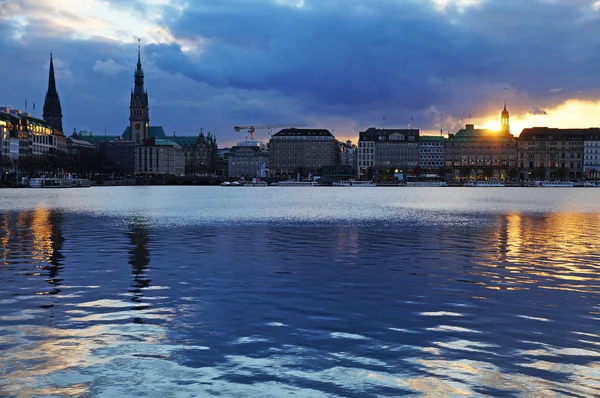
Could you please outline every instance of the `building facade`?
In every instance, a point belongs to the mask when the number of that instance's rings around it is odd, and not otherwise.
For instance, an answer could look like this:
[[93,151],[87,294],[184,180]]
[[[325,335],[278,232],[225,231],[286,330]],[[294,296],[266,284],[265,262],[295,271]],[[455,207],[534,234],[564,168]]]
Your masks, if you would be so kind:
[[460,180],[485,180],[492,179],[503,180],[517,178],[517,140],[506,129],[499,131],[484,129],[475,129],[473,124],[467,124],[465,128],[454,134],[450,134],[446,143],[445,152],[446,178]]
[[584,137],[584,149],[583,172],[586,179],[595,180],[600,179],[600,134],[594,134],[593,132]]
[[381,181],[392,180],[394,175],[400,174],[413,176],[417,172],[417,168],[419,164],[419,129],[379,129],[372,127],[364,131],[359,133],[358,154],[358,172],[359,178],[367,177],[365,178]]
[[420,136],[419,141],[419,177],[427,175],[439,175],[445,164],[445,141],[444,137],[440,135],[441,136]]
[[135,154],[136,174],[141,175],[172,175],[181,176],[185,175],[185,158],[181,146],[169,140],[150,138],[135,147]]
[[347,166],[351,167],[352,175],[357,175],[358,163],[358,147],[349,140],[345,142],[339,142],[340,160],[340,166]]
[[340,154],[338,144],[333,135],[327,129],[305,129],[287,128],[280,131],[272,136],[269,143],[269,163],[271,176],[276,177],[284,177],[295,176],[299,173],[303,178],[310,174],[315,175],[325,166],[336,165],[340,164]]
[[215,170],[218,157],[217,138],[209,132],[205,137],[201,128],[200,133],[197,137],[189,136],[178,136],[169,137],[170,140],[180,145],[184,153],[185,161],[185,175],[194,175],[211,173]]
[[[600,137],[600,128],[580,129],[563,129],[543,127],[525,128],[519,136],[519,164],[523,179],[536,180],[554,180],[579,179],[584,176],[585,148],[584,142],[588,141],[592,143],[597,140],[593,137]],[[596,156],[590,145],[588,157]],[[589,163],[596,159],[587,158]]]
[[256,177],[263,178],[269,177],[269,153],[265,144],[259,141],[253,140],[248,140],[239,143],[230,149],[228,159],[228,176],[231,178],[252,178]]

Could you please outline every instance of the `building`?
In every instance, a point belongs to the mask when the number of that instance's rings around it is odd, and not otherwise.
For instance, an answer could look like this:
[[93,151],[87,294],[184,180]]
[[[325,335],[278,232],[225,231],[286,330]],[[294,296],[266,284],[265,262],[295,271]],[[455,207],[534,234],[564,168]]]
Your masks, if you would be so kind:
[[[63,133],[62,118],[62,110],[59,97],[56,89],[56,85],[54,73],[53,58],[51,52],[50,57],[48,88],[46,93],[43,111],[43,120],[49,124],[54,129],[59,132]],[[34,111],[35,109],[35,103],[34,105]]]
[[600,135],[591,133],[585,137],[584,142],[584,149],[583,170],[585,178],[588,179],[596,180],[600,179]]
[[[554,180],[579,179],[584,176],[584,147],[584,142],[589,141],[590,145],[596,142],[600,136],[600,128],[578,129],[563,129],[543,127],[525,128],[519,136],[519,165],[522,179],[537,180]],[[593,146],[588,146],[588,162],[595,161],[596,151]],[[593,168],[590,163],[588,170]]]
[[134,88],[131,93],[130,100],[130,115],[129,119],[130,123],[127,135],[122,138],[133,141],[139,144],[150,138],[149,131],[149,111],[148,94],[144,88],[144,75],[141,62],[140,46],[138,41],[138,57],[136,69],[134,73]]
[[172,175],[181,176],[185,175],[185,159],[183,151],[180,145],[169,140],[151,138],[147,139],[141,144],[136,144],[135,149],[135,172],[139,175]]
[[349,140],[345,142],[339,142],[340,160],[340,166],[350,166],[352,175],[356,175],[358,166],[357,160],[358,158],[358,147]]
[[72,136],[66,138],[66,143],[67,147],[66,154],[70,157],[74,158],[91,157],[95,155],[97,149],[95,145],[89,142],[84,140],[80,140]]
[[483,129],[475,129],[473,124],[467,124],[464,128],[454,134],[450,134],[446,143],[445,152],[446,178],[450,179],[465,180],[481,180],[496,179],[501,180],[517,178],[517,139],[505,130],[498,131]]
[[364,131],[359,133],[358,154],[358,174],[361,179],[365,175],[369,179],[373,179],[377,181],[385,181],[394,179],[394,175],[405,174],[408,176],[414,176],[417,170],[419,163],[419,129],[379,129],[372,127]]
[[177,136],[169,137],[170,140],[180,145],[184,151],[185,161],[185,175],[194,175],[211,173],[215,170],[218,157],[217,139],[210,132],[205,136],[201,128],[200,133],[197,137],[189,136]]
[[263,178],[269,177],[269,153],[267,147],[263,142],[255,140],[247,140],[238,143],[230,149],[228,157],[228,176],[232,178],[252,178],[256,177]]
[[446,169],[446,178],[460,180],[481,180],[496,179],[500,180],[517,179],[518,175],[517,162],[518,146],[516,138],[510,134],[510,116],[505,102],[501,117],[500,131],[485,129],[475,129],[474,124],[469,124],[454,134],[450,134],[446,142],[444,158]]
[[136,144],[132,141],[120,139],[114,139],[110,141],[100,141],[96,144],[99,150],[114,167],[115,171],[119,174],[126,175],[132,175],[136,172],[135,155],[135,150]]
[[180,175],[185,175],[185,158],[182,146],[166,138],[162,126],[149,126],[149,108],[148,95],[144,87],[144,75],[141,62],[141,50],[138,42],[138,56],[136,68],[134,75],[134,87],[130,96],[130,123],[123,133],[123,139],[135,142],[136,146],[134,151],[135,161],[134,169],[136,174],[153,175],[165,175],[169,174]]
[[325,166],[334,165],[338,165],[340,161],[340,154],[337,142],[332,134],[327,129],[305,129],[287,128],[281,130],[272,136],[269,143],[269,161],[271,176],[276,177],[282,177],[297,176],[306,177],[310,174],[315,175]]
[[441,136],[420,136],[419,141],[419,177],[426,177],[436,175],[440,175],[445,164],[444,160],[445,154],[445,141],[444,137],[440,135]]

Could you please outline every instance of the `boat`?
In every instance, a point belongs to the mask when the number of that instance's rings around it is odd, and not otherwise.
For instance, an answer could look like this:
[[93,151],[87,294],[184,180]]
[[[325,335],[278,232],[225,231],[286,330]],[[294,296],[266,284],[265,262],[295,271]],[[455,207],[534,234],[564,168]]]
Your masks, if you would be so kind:
[[365,181],[349,180],[345,180],[343,181],[335,181],[331,184],[334,186],[351,187],[376,187],[376,184],[371,181]]
[[543,181],[534,181],[533,185],[531,186],[538,187],[573,187],[574,183],[571,181],[551,181],[545,180]]
[[469,181],[464,184],[464,186],[471,187],[505,187],[505,183],[501,181],[497,180],[488,180],[486,181]]
[[281,181],[276,184],[272,184],[275,186],[293,187],[314,186],[319,186],[319,182],[315,181],[302,181],[288,180],[286,181]]
[[406,186],[411,187],[444,187],[448,184],[444,181],[408,181],[407,183],[406,181]]
[[268,183],[263,181],[258,181],[254,182],[247,182],[242,185],[245,187],[267,187],[268,185]]
[[583,187],[600,187],[600,181],[596,180],[591,180],[593,181],[584,181]]
[[37,178],[31,178],[28,183],[29,187],[34,188],[71,188],[86,187],[90,187],[90,180],[86,179],[74,178],[65,178],[43,177]]

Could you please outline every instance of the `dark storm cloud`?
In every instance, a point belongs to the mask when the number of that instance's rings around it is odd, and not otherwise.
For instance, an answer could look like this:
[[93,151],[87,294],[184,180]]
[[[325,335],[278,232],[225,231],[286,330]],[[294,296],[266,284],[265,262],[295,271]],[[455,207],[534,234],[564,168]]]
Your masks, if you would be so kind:
[[461,12],[451,6],[442,14],[418,2],[397,2],[380,0],[367,2],[307,2],[306,10],[279,6],[264,2],[229,2],[225,5],[210,7],[202,2],[196,3],[169,27],[177,37],[201,36],[210,40],[199,58],[188,58],[176,45],[156,47],[157,65],[168,72],[179,73],[214,86],[256,90],[275,89],[286,95],[304,99],[311,110],[316,107],[360,111],[380,108],[388,104],[414,112],[433,106],[454,108],[458,100],[476,105],[480,100],[460,91],[477,84],[492,86],[509,86],[533,96],[547,95],[549,89],[558,85],[572,88],[563,92],[563,96],[576,90],[589,89],[600,57],[597,38],[600,34],[600,20],[592,15],[591,1],[560,2],[508,0],[483,2],[481,6],[468,8]]
[[[551,1],[545,0],[482,0],[479,5],[462,7],[452,0],[442,13],[430,1],[368,0],[305,0],[302,9],[269,0],[192,1],[183,11],[175,2],[159,9],[147,2],[113,1],[112,5],[134,11],[166,27],[176,42],[163,39],[161,44],[146,44],[142,34],[142,57],[150,99],[151,124],[163,124],[166,130],[180,134],[197,134],[200,128],[218,129],[224,142],[236,140],[231,126],[238,124],[302,122],[315,123],[329,119],[350,121],[356,130],[344,132],[351,136],[363,128],[380,123],[385,114],[388,125],[406,125],[413,116],[415,127],[453,129],[470,113],[485,116],[501,107],[506,95],[513,112],[527,112],[534,108],[547,109],[570,98],[597,99],[600,92],[600,13],[592,8],[592,0]],[[0,64],[0,72],[5,77],[4,100],[21,109],[25,99],[36,102],[39,116],[46,88],[48,56],[51,48],[61,64],[57,66],[57,83],[67,127],[87,126],[97,132],[120,133],[128,121],[128,104],[136,55],[136,44],[93,38],[83,39],[55,32],[67,32],[68,27],[37,23],[16,29],[19,22],[0,16],[0,28],[3,58]],[[201,51],[187,51],[188,44],[195,44]]]

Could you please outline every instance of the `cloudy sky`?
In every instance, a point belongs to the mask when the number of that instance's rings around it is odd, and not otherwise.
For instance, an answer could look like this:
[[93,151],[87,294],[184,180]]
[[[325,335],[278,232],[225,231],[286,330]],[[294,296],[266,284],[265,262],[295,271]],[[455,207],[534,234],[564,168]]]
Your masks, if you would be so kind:
[[[128,124],[129,93],[132,88],[138,37],[142,44],[142,59],[149,96],[151,125],[162,125],[168,134],[197,135],[202,128],[216,133],[220,146],[235,144],[246,133],[233,131],[234,125],[299,124],[332,130],[337,138],[357,140],[358,132],[370,126],[405,127],[412,121],[412,126],[431,134],[453,132],[470,120],[479,127],[496,127],[506,97],[514,135],[529,126],[572,127],[600,126],[600,0],[127,0],[0,0],[1,82],[0,104],[23,109],[27,100],[29,113],[36,102],[36,116],[40,116],[47,86],[49,53],[53,51],[65,131],[86,129],[98,134],[119,135]],[[267,140],[269,130],[257,130],[255,138]]]

